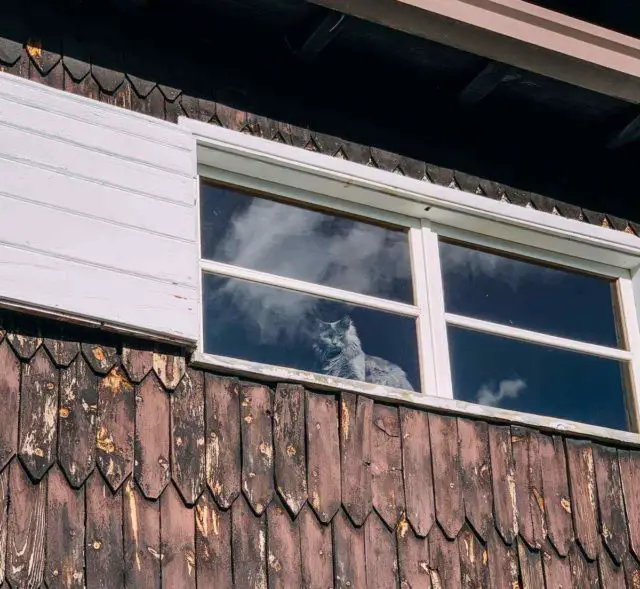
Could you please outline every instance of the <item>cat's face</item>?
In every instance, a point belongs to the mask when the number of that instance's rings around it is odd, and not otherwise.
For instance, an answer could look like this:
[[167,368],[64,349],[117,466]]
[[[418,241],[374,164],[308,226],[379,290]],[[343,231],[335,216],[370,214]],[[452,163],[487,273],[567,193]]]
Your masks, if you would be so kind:
[[345,316],[341,320],[334,322],[329,322],[317,321],[318,334],[314,349],[325,358],[333,357],[342,353],[345,348],[357,340],[357,334],[354,326],[349,316]]

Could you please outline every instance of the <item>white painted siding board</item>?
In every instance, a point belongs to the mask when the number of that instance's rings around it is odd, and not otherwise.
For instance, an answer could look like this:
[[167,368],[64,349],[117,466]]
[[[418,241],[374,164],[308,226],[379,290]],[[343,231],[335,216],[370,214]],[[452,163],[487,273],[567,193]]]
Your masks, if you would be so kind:
[[58,170],[89,178],[145,194],[155,194],[165,199],[180,202],[187,202],[194,197],[191,189],[194,180],[186,176],[176,174],[103,153],[96,152],[88,148],[70,144],[54,138],[37,135],[29,131],[8,126],[0,118],[0,155],[26,162],[33,162]]
[[57,256],[116,269],[138,275],[188,285],[194,284],[197,264],[194,244],[188,242],[106,222],[24,201],[19,201],[0,195],[0,213],[2,220],[2,227],[0,231],[0,241],[36,251],[45,251]]
[[11,197],[41,204],[96,218],[101,218],[114,223],[138,228],[156,233],[190,241],[195,240],[195,227],[193,221],[193,205],[175,203],[104,185],[100,183],[41,168],[35,165],[11,161],[0,158],[0,193]]
[[131,329],[193,342],[198,339],[198,270],[195,141],[188,133],[173,124],[0,74],[0,301],[53,310]]
[[5,298],[11,301],[26,302],[48,309],[62,311],[125,326],[129,326],[182,339],[192,340],[198,329],[196,311],[198,302],[196,290],[159,282],[53,257],[46,254],[0,245],[0,288]]
[[44,110],[33,105],[15,102],[0,95],[0,118],[4,125],[9,125],[19,129],[27,129],[35,134],[51,137],[56,139],[128,160],[184,175],[190,163],[191,155],[189,151],[142,137],[134,137],[129,133],[100,124],[86,122],[70,116]]
[[176,131],[175,126],[139,113],[120,109],[122,115],[114,119],[113,106],[97,102],[92,99],[46,87],[10,74],[0,72],[0,97],[16,102],[30,105],[50,113],[64,114],[75,119],[125,132],[130,136],[150,139],[162,144],[170,145],[190,152],[192,142],[190,133]]

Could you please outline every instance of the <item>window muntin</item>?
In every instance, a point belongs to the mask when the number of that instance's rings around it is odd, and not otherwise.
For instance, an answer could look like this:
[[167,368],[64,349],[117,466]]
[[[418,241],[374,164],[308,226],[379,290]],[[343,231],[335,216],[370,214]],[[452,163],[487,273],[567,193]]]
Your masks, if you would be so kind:
[[613,302],[615,282],[610,279],[547,265],[534,261],[516,258],[451,242],[440,240],[439,249],[443,278],[446,311],[452,313],[557,336],[584,341],[606,346],[617,347],[621,345],[617,333]]
[[415,318],[293,291],[273,286],[208,273],[203,276],[204,348],[207,353],[302,370],[409,390],[420,391],[419,369]]
[[202,256],[207,259],[267,273],[363,294],[411,304],[414,302],[408,237],[407,230],[395,229],[297,205],[250,194],[234,187],[202,183],[201,194]]
[[448,331],[454,398],[465,401],[498,408],[543,415],[624,430],[629,428],[625,402],[626,392],[624,378],[627,367],[619,361],[470,330],[450,325]]
[[[636,394],[640,363],[636,356],[640,343],[640,334],[636,334],[637,320],[629,312],[636,309],[629,271],[597,262],[593,263],[558,252],[552,253],[506,239],[507,230],[500,240],[469,233],[416,218],[387,212],[351,202],[346,192],[344,204],[338,197],[324,198],[318,193],[305,194],[302,189],[285,189],[282,193],[287,202],[300,202],[303,209],[309,206],[316,213],[320,207],[325,215],[345,216],[350,219],[371,217],[372,223],[402,225],[406,227],[410,254],[412,291],[416,303],[410,304],[268,273],[215,260],[201,259],[201,267],[205,275],[216,274],[278,287],[288,290],[414,318],[417,328],[417,352],[420,369],[420,393],[450,398],[462,398],[464,392],[454,395],[451,371],[453,360],[446,333],[453,326],[543,345],[552,349],[567,350],[611,360],[623,372],[618,381],[628,384],[626,398],[615,383],[612,388],[621,404],[626,402],[632,430],[638,428]],[[445,310],[444,276],[440,266],[439,238],[450,239],[508,252],[509,257],[529,256],[557,267],[575,269],[586,274],[607,276],[612,280],[605,280],[611,301],[606,306],[610,315],[612,306],[625,308],[621,313],[620,332],[625,335],[615,342],[614,347],[517,327],[458,314]],[[231,356],[215,355],[201,347],[205,355],[202,361],[211,361],[226,367],[278,378],[286,377],[314,383],[319,381],[312,375],[287,364],[284,372],[277,366],[260,362],[238,364]],[[236,183],[233,175],[223,174],[220,179],[226,183]],[[555,415],[541,408],[538,414],[568,419],[565,415]],[[253,190],[262,190],[254,180],[247,184]],[[605,425],[605,417],[600,421],[597,413],[593,420],[599,425]],[[280,189],[271,187],[276,196],[268,199],[279,198]],[[609,335],[600,341],[612,342],[609,328]],[[594,339],[593,332],[582,337]],[[337,386],[350,388],[346,382]],[[370,390],[357,388],[351,390]]]

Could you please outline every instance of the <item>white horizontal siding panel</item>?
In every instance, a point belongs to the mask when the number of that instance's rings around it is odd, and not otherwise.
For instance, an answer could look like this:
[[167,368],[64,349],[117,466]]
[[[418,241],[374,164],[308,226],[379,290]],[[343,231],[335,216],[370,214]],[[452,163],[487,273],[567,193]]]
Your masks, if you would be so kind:
[[184,241],[110,223],[104,221],[6,197],[0,194],[0,215],[3,223],[0,232],[0,242],[34,250],[49,252],[53,255],[119,270],[129,273],[187,285],[195,284],[197,260],[193,242]]
[[188,151],[191,149],[191,138],[188,133],[179,133],[170,125],[142,114],[122,110],[119,117],[114,117],[113,112],[114,107],[82,96],[62,92],[56,89],[45,87],[12,75],[0,72],[0,97],[37,108],[49,113],[63,114],[77,120],[108,128],[122,131],[133,137],[148,139]]
[[10,125],[16,128],[28,130],[39,135],[49,136],[73,145],[78,145],[102,153],[113,155],[120,158],[185,175],[191,163],[191,155],[189,150],[133,135],[128,132],[100,124],[85,121],[68,114],[61,114],[30,104],[21,103],[0,94],[0,118],[4,125]]
[[0,194],[104,220],[121,225],[135,227],[152,232],[194,242],[196,230],[193,215],[193,201],[189,204],[177,203],[147,195],[112,187],[90,179],[76,177],[60,171],[53,171],[30,163],[13,161],[0,158]]
[[186,176],[155,168],[108,154],[96,152],[88,148],[67,143],[55,138],[35,134],[26,129],[21,129],[8,126],[0,118],[0,157],[34,164],[82,177],[87,177],[99,182],[144,194],[156,195],[162,198],[179,202],[187,202],[194,197],[192,190],[193,179]]
[[65,260],[58,259],[44,254],[0,245],[0,269],[2,294],[5,300],[35,305],[47,310],[61,311],[118,325],[137,328],[154,333],[192,341],[198,329],[196,311],[198,302],[195,290]]
[[196,149],[194,139],[178,126],[0,73],[0,301],[80,316],[130,330],[194,342],[198,340],[198,265],[196,191]]

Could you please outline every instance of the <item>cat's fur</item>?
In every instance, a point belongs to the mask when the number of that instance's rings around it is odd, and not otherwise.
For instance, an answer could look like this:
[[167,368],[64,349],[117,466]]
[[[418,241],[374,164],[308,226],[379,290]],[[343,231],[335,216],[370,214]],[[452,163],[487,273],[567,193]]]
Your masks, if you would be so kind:
[[321,371],[328,375],[357,380],[409,390],[414,390],[402,368],[395,364],[382,358],[368,355],[364,352],[354,324],[348,315],[336,322],[326,322],[318,321],[318,329],[314,349],[321,363]]

